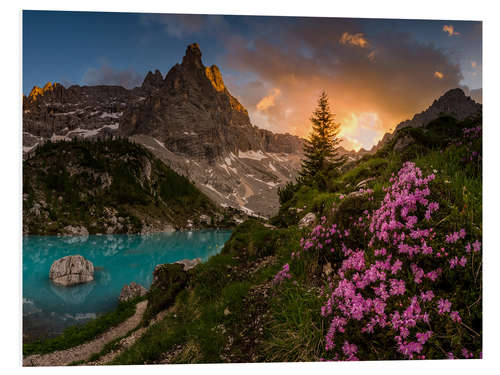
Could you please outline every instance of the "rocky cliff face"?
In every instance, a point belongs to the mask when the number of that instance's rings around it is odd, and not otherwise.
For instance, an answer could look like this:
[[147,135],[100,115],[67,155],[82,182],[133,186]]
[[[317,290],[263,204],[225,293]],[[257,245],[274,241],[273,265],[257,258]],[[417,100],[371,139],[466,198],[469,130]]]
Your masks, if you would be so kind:
[[128,90],[119,86],[72,86],[67,88],[57,83],[52,84],[48,82],[43,88],[34,87],[28,97],[23,97],[23,151],[28,152],[38,145],[49,139],[54,141],[59,140],[69,140],[73,138],[91,138],[112,136],[116,134],[122,114],[130,104],[141,99],[149,91],[140,89]]
[[252,215],[269,216],[276,212],[279,206],[276,192],[278,187],[296,177],[302,154],[303,140],[290,134],[276,134],[251,125],[247,110],[230,93],[224,83],[222,75],[217,66],[204,67],[200,48],[196,43],[188,46],[181,63],[173,66],[162,81],[160,72],[148,73],[142,87],[150,89],[144,100],[135,102],[128,106],[120,121],[119,133],[123,136],[127,136],[144,145],[174,170],[189,177],[206,194],[221,205],[234,207]]
[[456,88],[448,91],[443,95],[437,99],[425,110],[413,116],[413,118],[399,123],[396,127],[394,133],[386,133],[379,143],[370,150],[370,153],[375,152],[393,139],[394,134],[401,129],[408,127],[423,127],[432,121],[442,116],[449,116],[461,121],[471,118],[480,117],[482,114],[482,104],[477,103],[470,97],[466,96],[462,89]]
[[250,122],[247,110],[231,95],[225,85],[221,74],[217,66],[204,67],[201,58],[201,52],[197,44],[191,44],[187,49],[181,64],[176,64],[167,74],[164,80],[160,82],[158,73],[148,73],[143,86],[154,87],[145,100],[136,102],[128,107],[120,121],[120,134],[127,136],[140,134],[152,136],[163,143],[168,150],[193,158],[212,162],[231,153],[251,151],[296,153],[301,151],[301,140],[296,136],[276,134],[254,127]]

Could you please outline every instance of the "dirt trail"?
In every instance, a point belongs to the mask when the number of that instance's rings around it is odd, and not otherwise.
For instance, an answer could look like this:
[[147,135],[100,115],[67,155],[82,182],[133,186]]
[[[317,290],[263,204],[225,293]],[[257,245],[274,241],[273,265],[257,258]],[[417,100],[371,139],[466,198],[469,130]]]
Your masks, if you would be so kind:
[[82,365],[103,365],[107,364],[117,357],[120,354],[135,343],[146,331],[150,326],[154,324],[163,319],[170,310],[168,309],[160,312],[152,319],[147,327],[142,327],[133,332],[128,336],[119,341],[118,348],[117,350],[109,352],[97,360],[92,362],[85,363]]
[[143,301],[137,304],[135,314],[125,321],[117,326],[110,329],[95,339],[72,348],[42,355],[38,354],[29,356],[23,359],[23,366],[64,366],[76,361],[87,360],[92,354],[100,352],[107,343],[119,337],[123,336],[132,329],[136,327],[140,323],[147,305],[147,301]]

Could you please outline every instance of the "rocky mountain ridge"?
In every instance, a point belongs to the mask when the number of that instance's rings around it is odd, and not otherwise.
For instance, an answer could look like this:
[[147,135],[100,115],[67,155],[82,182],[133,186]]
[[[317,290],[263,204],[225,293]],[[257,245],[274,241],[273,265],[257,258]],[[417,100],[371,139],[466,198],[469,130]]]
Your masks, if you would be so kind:
[[370,150],[364,152],[374,153],[379,149],[390,142],[398,131],[408,127],[419,128],[423,127],[432,121],[443,116],[449,116],[461,121],[471,118],[481,117],[482,113],[482,104],[475,102],[470,96],[466,96],[463,90],[459,88],[449,90],[436,100],[425,110],[415,115],[410,119],[403,121],[396,126],[393,133],[386,133],[380,141]]

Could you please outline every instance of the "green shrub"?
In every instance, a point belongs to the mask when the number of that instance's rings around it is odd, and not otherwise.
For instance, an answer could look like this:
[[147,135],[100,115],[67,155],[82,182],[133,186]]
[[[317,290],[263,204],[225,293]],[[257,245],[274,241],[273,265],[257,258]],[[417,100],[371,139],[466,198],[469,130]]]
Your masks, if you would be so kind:
[[154,280],[147,295],[148,303],[144,316],[144,322],[148,322],[154,315],[168,307],[174,302],[177,295],[187,284],[188,280],[188,276],[182,264],[175,263],[171,264],[163,264],[156,267],[153,273]]

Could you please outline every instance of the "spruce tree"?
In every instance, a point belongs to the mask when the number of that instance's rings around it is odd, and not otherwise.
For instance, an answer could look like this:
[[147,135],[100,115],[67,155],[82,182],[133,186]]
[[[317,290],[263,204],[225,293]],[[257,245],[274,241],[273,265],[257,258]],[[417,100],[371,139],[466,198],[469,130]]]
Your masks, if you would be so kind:
[[318,104],[310,119],[312,126],[312,131],[304,144],[304,158],[302,164],[302,169],[298,178],[304,183],[308,183],[312,180],[324,180],[325,175],[329,172],[343,165],[345,161],[345,157],[338,155],[339,144],[341,140],[338,136],[340,124],[334,122],[334,115],[330,110],[327,94],[323,91],[319,97]]

